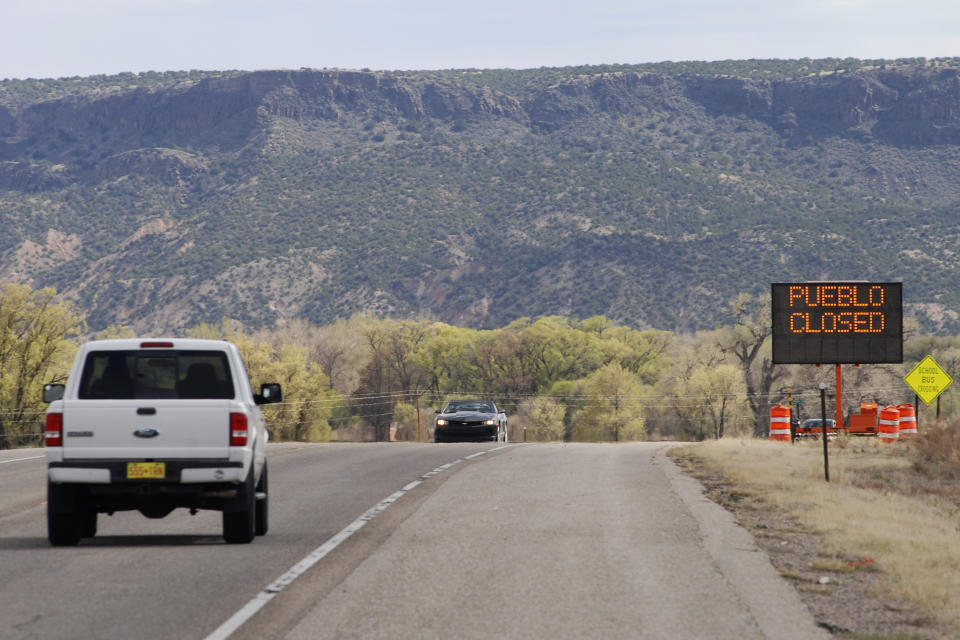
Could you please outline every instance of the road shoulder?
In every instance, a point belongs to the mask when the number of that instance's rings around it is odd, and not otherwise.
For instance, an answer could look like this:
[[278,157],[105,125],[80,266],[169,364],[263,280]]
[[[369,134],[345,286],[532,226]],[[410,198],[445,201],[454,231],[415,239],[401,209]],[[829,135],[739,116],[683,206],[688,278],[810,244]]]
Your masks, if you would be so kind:
[[705,496],[728,512],[740,525],[751,532],[755,540],[769,558],[773,567],[795,591],[820,627],[835,634],[863,637],[900,637],[918,640],[934,640],[952,635],[936,629],[933,621],[907,604],[882,595],[882,573],[856,567],[852,569],[838,562],[833,554],[826,549],[823,539],[783,510],[765,502],[739,487],[703,460],[675,450],[670,455],[704,490]]

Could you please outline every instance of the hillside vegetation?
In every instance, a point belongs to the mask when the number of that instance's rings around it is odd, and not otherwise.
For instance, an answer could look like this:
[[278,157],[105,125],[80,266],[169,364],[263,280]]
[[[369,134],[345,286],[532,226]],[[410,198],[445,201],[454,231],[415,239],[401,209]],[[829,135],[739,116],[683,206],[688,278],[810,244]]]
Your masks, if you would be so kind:
[[603,317],[641,329],[689,332],[717,327],[739,293],[764,294],[771,282],[819,279],[903,281],[907,309],[926,331],[950,334],[960,330],[957,247],[960,156],[960,60],[827,60],[693,62],[508,70],[381,71],[304,70],[146,73],[84,78],[3,80],[0,90],[0,278],[40,288],[51,286],[84,308],[91,330],[126,324],[139,333],[163,333],[231,317],[252,328],[280,326],[298,317],[323,325],[360,311],[490,329],[527,316]]

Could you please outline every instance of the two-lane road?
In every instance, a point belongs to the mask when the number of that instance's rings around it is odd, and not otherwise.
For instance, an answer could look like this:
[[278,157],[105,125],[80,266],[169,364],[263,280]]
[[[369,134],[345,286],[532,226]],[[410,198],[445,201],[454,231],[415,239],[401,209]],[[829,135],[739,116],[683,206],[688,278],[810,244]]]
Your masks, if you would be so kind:
[[[734,524],[729,514],[704,498],[697,483],[683,475],[664,454],[665,443],[512,445],[500,450],[496,444],[385,444],[271,445],[271,531],[250,545],[223,545],[218,514],[178,512],[163,520],[149,520],[135,513],[100,516],[100,535],[73,548],[50,548],[44,536],[43,459],[2,463],[16,452],[0,452],[0,638],[224,638],[224,622],[234,638],[572,638],[593,637],[805,640],[826,637],[747,533]],[[270,586],[378,503],[383,510],[275,594]],[[260,602],[235,630],[228,621]]]
[[47,542],[45,516],[45,461],[42,450],[2,451],[0,459],[0,636],[3,640],[69,638],[148,638],[152,640],[204,638],[272,581],[379,501],[434,468],[473,452],[492,449],[496,444],[458,444],[448,445],[385,443],[316,445],[282,444],[269,446],[270,482],[270,532],[249,545],[225,545],[221,537],[220,513],[200,511],[195,517],[180,509],[164,519],[150,520],[134,511],[100,516],[98,535],[74,548],[51,548]]

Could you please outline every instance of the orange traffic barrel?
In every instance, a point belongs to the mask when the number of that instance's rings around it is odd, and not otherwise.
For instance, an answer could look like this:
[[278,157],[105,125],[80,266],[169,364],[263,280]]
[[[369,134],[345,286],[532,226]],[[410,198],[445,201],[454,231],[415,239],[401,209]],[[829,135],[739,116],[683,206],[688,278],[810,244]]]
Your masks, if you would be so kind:
[[770,423],[769,440],[784,441],[788,442],[791,440],[790,421],[790,408],[779,404],[770,408]]
[[899,436],[899,423],[900,413],[897,407],[893,406],[887,406],[880,411],[879,428],[878,436],[881,443],[889,444],[897,440]]
[[899,420],[899,438],[916,436],[918,434],[916,417],[913,405],[908,403],[904,403],[897,406],[900,413]]

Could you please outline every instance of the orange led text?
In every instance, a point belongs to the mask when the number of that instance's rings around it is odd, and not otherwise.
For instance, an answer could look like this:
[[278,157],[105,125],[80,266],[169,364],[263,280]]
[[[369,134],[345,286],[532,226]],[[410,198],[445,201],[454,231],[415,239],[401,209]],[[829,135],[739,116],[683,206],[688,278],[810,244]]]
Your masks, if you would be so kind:
[[789,307],[878,307],[883,306],[885,299],[884,288],[878,285],[865,285],[861,287],[854,285],[794,285],[789,287]]
[[859,311],[857,312],[795,312],[790,315],[789,324],[790,332],[795,333],[882,333],[885,328],[885,321],[883,313],[879,312]]

